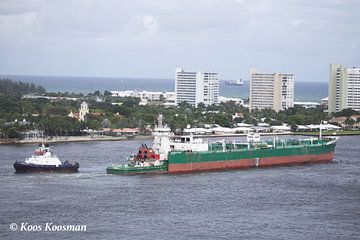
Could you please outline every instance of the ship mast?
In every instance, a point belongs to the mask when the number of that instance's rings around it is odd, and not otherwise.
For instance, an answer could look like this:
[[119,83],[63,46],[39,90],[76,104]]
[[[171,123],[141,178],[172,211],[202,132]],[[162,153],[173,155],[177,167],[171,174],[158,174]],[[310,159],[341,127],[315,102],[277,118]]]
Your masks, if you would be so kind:
[[163,125],[162,126],[163,119],[163,115],[161,114],[160,113],[157,119],[158,121],[158,127],[162,127]]
[[153,148],[159,155],[160,153],[160,159],[162,160],[166,160],[168,155],[168,153],[171,149],[170,148],[170,137],[172,134],[171,130],[167,125],[163,125],[163,115],[159,114],[157,118],[158,122],[153,131],[152,134],[154,137],[154,141]]
[[323,139],[322,138],[322,126],[323,122],[325,124],[327,124],[327,121],[325,121],[321,120],[319,127],[320,128],[319,135],[319,140]]

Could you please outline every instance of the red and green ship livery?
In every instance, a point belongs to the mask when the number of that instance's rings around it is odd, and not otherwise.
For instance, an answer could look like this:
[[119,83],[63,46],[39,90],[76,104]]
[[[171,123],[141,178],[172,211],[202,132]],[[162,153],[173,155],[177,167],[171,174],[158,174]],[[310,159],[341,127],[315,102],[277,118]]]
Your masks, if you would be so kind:
[[156,153],[152,148],[150,148],[143,144],[139,149],[137,154],[129,157],[127,164],[112,166],[107,167],[107,173],[119,173],[130,174],[151,173],[162,173],[167,171],[167,161],[160,161],[160,155]]
[[285,165],[306,163],[325,162],[333,160],[336,139],[325,139],[319,140],[311,139],[309,140],[291,140],[279,141],[277,146],[264,142],[247,145],[229,143],[225,145],[225,150],[221,149],[220,144],[214,143],[208,146],[213,149],[205,152],[170,152],[168,160],[168,172],[172,173],[177,172],[186,172],[208,170],[235,169],[241,168],[266,167],[280,165]]
[[336,144],[337,137],[279,140],[275,138],[268,141],[260,141],[260,136],[255,134],[249,135],[246,143],[237,141],[227,142],[224,140],[208,144],[201,139],[190,136],[174,136],[166,126],[162,126],[160,119],[160,123],[153,134],[155,135],[153,147],[141,146],[137,155],[130,157],[128,164],[108,166],[107,173],[123,173],[127,174],[150,173],[175,173],[199,171],[220,170],[275,166],[308,163],[326,162],[332,161]]

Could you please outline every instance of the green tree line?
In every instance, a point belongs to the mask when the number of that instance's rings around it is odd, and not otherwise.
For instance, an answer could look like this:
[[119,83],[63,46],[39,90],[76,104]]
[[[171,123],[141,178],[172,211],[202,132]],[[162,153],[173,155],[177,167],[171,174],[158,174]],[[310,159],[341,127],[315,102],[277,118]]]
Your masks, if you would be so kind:
[[[193,127],[203,127],[207,124],[216,124],[226,127],[230,127],[237,123],[242,122],[256,125],[262,121],[272,125],[278,125],[285,123],[292,125],[318,123],[322,120],[327,120],[334,116],[325,113],[323,107],[309,108],[296,107],[277,112],[270,109],[250,111],[232,101],[209,106],[202,104],[195,107],[183,102],[178,106],[167,107],[154,105],[139,106],[140,99],[131,97],[112,97],[109,91],[102,92],[98,91],[86,95],[73,93],[47,93],[43,87],[5,79],[0,81],[0,137],[19,137],[21,132],[36,129],[43,130],[47,136],[71,135],[81,135],[83,129],[99,129],[103,127],[121,128],[128,127],[136,127],[142,129],[145,133],[146,126],[155,126],[157,117],[160,113],[164,115],[165,122],[170,126],[173,131],[181,131],[189,125]],[[82,101],[87,101],[90,111],[85,122],[80,122],[76,119],[68,117],[69,112],[77,112]],[[30,93],[51,95],[59,97],[73,97],[79,99],[75,101],[63,99],[54,101],[42,98],[34,99],[22,98],[22,96]],[[352,110],[342,110],[344,111],[333,115],[336,116],[344,115],[349,116],[357,112]],[[242,113],[241,117],[233,118],[234,113]],[[23,123],[22,119],[26,119],[26,124]],[[14,122],[15,118],[19,121]]]

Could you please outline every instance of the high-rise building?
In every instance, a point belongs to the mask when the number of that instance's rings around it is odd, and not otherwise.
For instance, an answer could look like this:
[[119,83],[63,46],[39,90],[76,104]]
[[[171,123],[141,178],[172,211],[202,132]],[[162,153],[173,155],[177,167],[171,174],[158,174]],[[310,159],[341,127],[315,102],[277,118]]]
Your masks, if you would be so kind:
[[218,104],[219,90],[219,74],[212,72],[188,72],[184,71],[181,67],[176,67],[175,87],[176,97],[176,103],[177,105],[182,102],[186,102],[196,107],[199,103],[203,103],[207,106],[214,104]]
[[330,64],[329,88],[328,105],[329,113],[334,112],[338,112],[344,109],[348,108],[352,108],[353,110],[360,111],[360,68],[352,67],[354,68],[346,68],[345,66],[337,64]]
[[250,110],[257,109],[261,110],[267,108],[275,110],[277,112],[294,106],[294,74],[276,73],[258,73],[256,69],[251,69],[250,93],[249,104]]

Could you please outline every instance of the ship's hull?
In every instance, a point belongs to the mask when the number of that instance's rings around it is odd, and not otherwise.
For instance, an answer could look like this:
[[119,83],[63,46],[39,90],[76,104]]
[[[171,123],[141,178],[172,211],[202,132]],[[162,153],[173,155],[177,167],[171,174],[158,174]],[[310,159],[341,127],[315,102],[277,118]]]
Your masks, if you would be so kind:
[[64,172],[68,173],[77,172],[79,167],[79,163],[73,163],[63,164],[58,166],[50,165],[44,165],[28,164],[24,162],[14,162],[14,167],[17,173],[37,172]]
[[119,166],[111,166],[107,167],[107,173],[112,174],[123,174],[127,175],[138,174],[146,174],[153,173],[151,174],[160,173],[166,173],[167,171],[167,165],[165,162],[161,165],[157,166],[147,166],[139,167]]
[[318,145],[293,147],[260,149],[223,151],[193,152],[170,152],[168,160],[168,172],[170,173],[214,170],[235,169],[258,167],[266,167],[284,165],[299,164],[306,163],[327,162],[332,160],[334,155],[335,142],[327,145]]
[[107,168],[107,173],[134,174],[157,173],[175,173],[199,171],[204,171],[249,168],[258,167],[265,167],[297,164],[312,163],[327,162],[332,161],[336,143],[336,139],[324,141],[320,144],[319,143],[303,145],[292,145],[290,141],[288,146],[279,146],[274,148],[266,147],[233,149],[205,151],[173,151],[168,153],[168,160],[163,162],[161,166],[143,166],[145,167],[123,165],[115,166],[111,166]]

